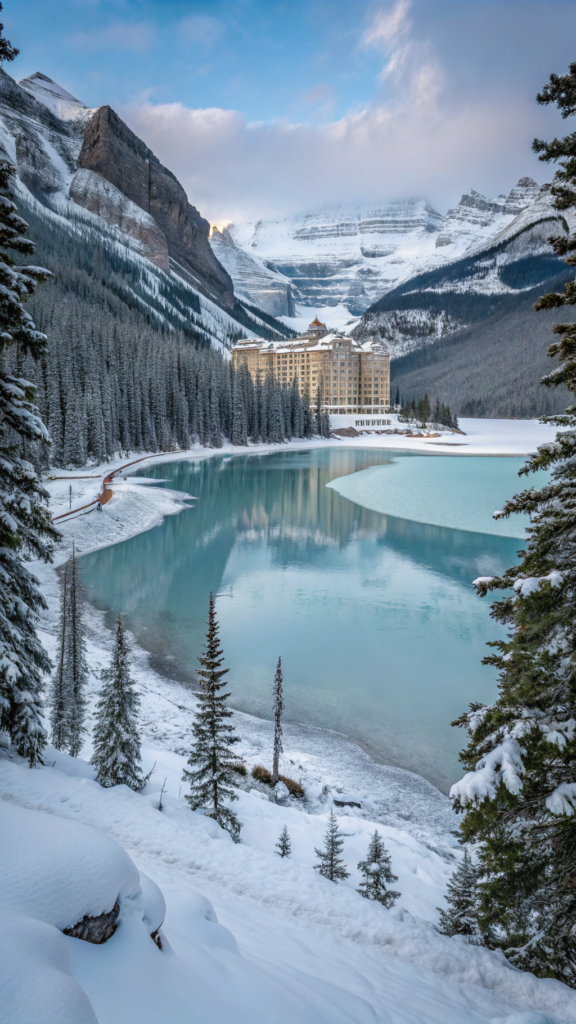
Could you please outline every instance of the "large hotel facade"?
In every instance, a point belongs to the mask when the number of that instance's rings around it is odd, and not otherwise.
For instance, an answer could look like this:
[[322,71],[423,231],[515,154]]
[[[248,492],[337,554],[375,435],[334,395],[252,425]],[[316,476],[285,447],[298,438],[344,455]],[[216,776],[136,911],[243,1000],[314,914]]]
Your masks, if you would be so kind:
[[370,414],[387,412],[390,408],[390,355],[378,342],[360,343],[349,337],[332,332],[316,318],[303,335],[280,342],[273,342],[255,338],[239,341],[232,350],[232,359],[236,368],[244,362],[254,380],[259,370],[263,377],[270,372],[282,383],[291,384],[296,375],[301,393],[308,383],[312,407],[315,407],[319,387],[322,396],[323,408],[330,414]]

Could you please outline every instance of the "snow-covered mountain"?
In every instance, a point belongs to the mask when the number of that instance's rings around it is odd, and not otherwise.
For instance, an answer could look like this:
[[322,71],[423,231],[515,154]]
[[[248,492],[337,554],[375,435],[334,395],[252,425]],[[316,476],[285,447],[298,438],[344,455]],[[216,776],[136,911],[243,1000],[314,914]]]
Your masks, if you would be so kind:
[[358,316],[380,298],[417,274],[438,269],[461,258],[470,251],[489,245],[511,226],[520,215],[536,207],[536,220],[550,215],[550,203],[532,178],[522,178],[509,194],[488,199],[472,189],[465,193],[458,204],[443,217],[423,200],[390,203],[377,207],[334,207],[282,220],[230,225],[225,232],[228,242],[228,258],[222,258],[223,236],[214,234],[212,243],[216,253],[223,260],[237,287],[247,297],[263,295],[262,276],[267,270],[278,292],[282,281],[289,288],[296,303],[313,308],[344,304],[353,316]]
[[18,83],[0,68],[0,155],[16,165],[21,205],[69,233],[86,237],[86,244],[116,247],[124,264],[123,281],[131,277],[132,301],[157,321],[185,330],[198,341],[228,348],[240,336],[250,334],[279,338],[287,331],[266,314],[263,319],[235,298],[232,280],[208,244],[209,224],[189,201],[177,179],[107,105],[92,110],[46,76],[36,73]]

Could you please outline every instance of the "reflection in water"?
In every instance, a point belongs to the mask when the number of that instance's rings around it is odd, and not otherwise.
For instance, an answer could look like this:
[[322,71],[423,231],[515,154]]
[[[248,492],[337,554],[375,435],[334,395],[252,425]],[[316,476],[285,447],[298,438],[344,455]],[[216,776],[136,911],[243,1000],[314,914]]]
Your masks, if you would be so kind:
[[[342,731],[366,743],[383,758],[418,771],[445,787],[458,775],[456,754],[462,739],[448,724],[473,699],[491,699],[494,692],[493,670],[480,666],[486,640],[501,634],[488,617],[489,606],[476,597],[470,583],[476,576],[498,573],[514,559],[518,541],[424,525],[368,511],[325,487],[331,479],[410,455],[350,449],[323,449],[255,456],[217,457],[144,470],[145,476],[168,477],[167,485],[200,497],[194,508],[167,519],[159,528],[83,558],[84,578],[90,600],[114,614],[121,610],[141,644],[155,655],[156,664],[174,678],[194,682],[196,659],[203,643],[208,593],[215,592],[235,707],[270,718],[270,690],[277,656],[282,654],[288,718]],[[512,494],[515,467],[510,466]]]

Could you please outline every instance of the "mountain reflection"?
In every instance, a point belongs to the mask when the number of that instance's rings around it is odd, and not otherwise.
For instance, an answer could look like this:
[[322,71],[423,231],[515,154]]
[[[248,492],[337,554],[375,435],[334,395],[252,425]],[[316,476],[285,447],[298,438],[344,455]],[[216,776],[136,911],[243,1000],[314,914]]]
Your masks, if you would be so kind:
[[368,742],[385,757],[447,785],[454,774],[459,738],[448,724],[473,699],[492,699],[494,672],[481,666],[486,640],[500,634],[488,617],[489,605],[475,597],[471,582],[476,576],[499,573],[515,559],[518,540],[425,525],[368,510],[326,486],[331,480],[374,466],[385,466],[408,454],[343,448],[324,448],[302,452],[282,451],[267,455],[216,456],[143,469],[162,486],[197,496],[191,508],[166,518],[160,527],[82,558],[88,598],[112,617],[121,611],[140,644],[152,654],[155,666],[173,679],[195,683],[197,658],[203,646],[208,593],[215,593],[235,707],[268,717],[270,672],[281,652],[290,684],[290,718],[339,730]]

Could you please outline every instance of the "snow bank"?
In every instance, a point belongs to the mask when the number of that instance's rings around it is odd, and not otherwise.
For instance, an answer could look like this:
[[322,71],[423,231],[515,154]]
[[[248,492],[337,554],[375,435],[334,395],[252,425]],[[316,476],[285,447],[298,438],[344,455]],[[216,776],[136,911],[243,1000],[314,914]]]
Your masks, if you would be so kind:
[[50,815],[34,813],[2,801],[0,805],[0,832],[2,836],[0,855],[0,908],[35,917],[61,930],[74,925],[85,915],[96,916],[111,910],[116,902],[134,896],[140,889],[139,874],[131,859],[110,837],[85,825]]

